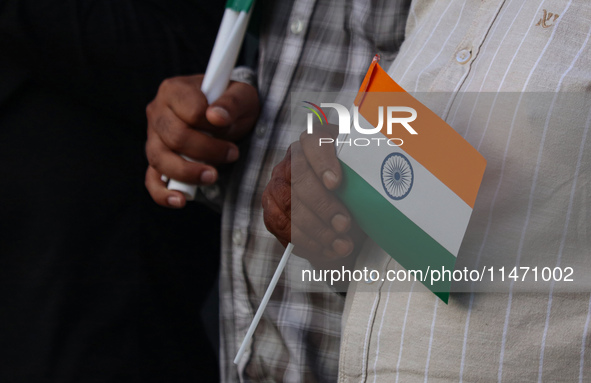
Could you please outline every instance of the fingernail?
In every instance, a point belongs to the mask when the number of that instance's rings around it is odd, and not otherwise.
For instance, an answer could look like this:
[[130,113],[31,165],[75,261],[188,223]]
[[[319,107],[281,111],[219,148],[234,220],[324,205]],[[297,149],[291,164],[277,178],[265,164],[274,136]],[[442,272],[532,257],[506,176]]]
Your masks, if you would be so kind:
[[353,249],[352,243],[348,240],[340,239],[342,238],[338,238],[333,242],[332,247],[335,252],[342,257],[344,257],[348,255]]
[[211,108],[211,111],[216,113],[220,117],[226,121],[230,122],[230,116],[229,112],[225,109],[221,107],[217,106]]
[[339,213],[340,214],[337,214],[332,218],[331,223],[334,229],[338,232],[342,233],[347,231],[349,227],[350,221],[350,219],[344,215]]
[[235,147],[231,147],[228,151],[226,159],[227,162],[233,162],[237,160],[239,156],[239,152],[237,148]]
[[337,183],[337,177],[335,173],[330,170],[328,170],[323,173],[323,181],[325,186],[329,189],[331,189],[335,187]]
[[178,196],[172,195],[167,198],[167,202],[169,206],[177,208],[181,208],[182,206],[182,202],[180,197]]
[[214,182],[216,177],[215,172],[211,170],[205,170],[201,175],[201,179],[200,177],[201,182],[206,184],[210,184]]

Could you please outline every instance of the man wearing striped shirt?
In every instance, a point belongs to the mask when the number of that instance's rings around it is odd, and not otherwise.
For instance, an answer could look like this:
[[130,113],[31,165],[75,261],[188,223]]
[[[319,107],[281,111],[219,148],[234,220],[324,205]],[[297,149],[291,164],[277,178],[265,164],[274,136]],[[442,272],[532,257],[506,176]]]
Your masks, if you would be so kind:
[[[575,280],[569,293],[558,283],[547,283],[537,291],[535,283],[523,286],[505,277],[505,283],[493,286],[499,293],[468,292],[452,294],[447,306],[419,283],[399,285],[380,281],[374,283],[352,282],[347,293],[339,369],[339,382],[457,382],[490,381],[523,382],[527,381],[580,382],[591,380],[590,334],[591,302],[588,276],[582,272],[588,261],[591,244],[591,187],[591,139],[588,133],[591,122],[591,4],[585,1],[563,0],[530,1],[490,0],[476,2],[468,0],[414,0],[406,27],[406,39],[394,64],[386,67],[390,76],[407,91],[416,92],[416,96],[467,139],[488,160],[487,168],[469,227],[458,256],[457,266],[479,269],[488,265],[505,266],[507,270],[522,266],[573,267]],[[357,268],[367,267],[385,274],[387,270],[398,270],[401,266],[369,240],[357,259]]]

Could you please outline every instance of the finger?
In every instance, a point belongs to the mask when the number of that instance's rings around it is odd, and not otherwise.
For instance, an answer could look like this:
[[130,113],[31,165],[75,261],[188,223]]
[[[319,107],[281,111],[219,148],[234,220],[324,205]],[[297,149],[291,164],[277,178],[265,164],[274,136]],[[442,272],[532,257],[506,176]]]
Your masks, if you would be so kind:
[[148,133],[154,132],[159,138],[168,148],[177,153],[182,154],[197,161],[202,161],[214,165],[228,163],[236,161],[239,156],[239,152],[238,148],[235,144],[228,141],[216,138],[202,132],[193,129],[188,125],[176,117],[171,109],[166,109],[157,117],[148,121]]
[[219,127],[228,126],[233,123],[238,119],[246,115],[250,115],[254,112],[258,112],[258,94],[256,89],[252,86],[248,84],[240,82],[232,82],[220,97],[220,98],[211,104],[207,110],[206,114],[208,121],[214,125]]
[[150,117],[150,108],[157,111],[163,108],[170,109],[176,117],[188,125],[197,128],[207,129],[212,127],[204,116],[208,105],[207,99],[201,90],[201,84],[203,79],[203,75],[195,75],[193,76],[182,76],[170,78],[163,81],[160,86],[155,100],[151,104],[148,108],[148,117]]
[[298,227],[303,235],[299,236],[292,235],[295,245],[301,241],[319,243],[322,247],[322,254],[329,258],[344,257],[350,254],[353,250],[354,246],[352,241],[348,236],[344,235],[339,236],[337,232],[333,230],[330,226],[326,224],[307,206],[302,204],[300,200],[292,196],[292,210],[291,214],[292,220],[292,227]]
[[157,170],[150,166],[149,166],[146,172],[145,179],[145,185],[152,199],[158,204],[165,207],[176,208],[181,208],[185,206],[186,200],[183,194],[177,191],[168,190],[165,183],[160,179],[162,175]]
[[329,126],[314,126],[314,133],[310,134],[306,132],[302,133],[300,140],[303,151],[314,172],[323,183],[326,188],[330,190],[335,190],[340,184],[342,180],[342,175],[341,166],[336,155],[336,151],[335,146],[331,143],[320,143],[321,138],[335,139],[338,135],[338,128],[331,125]]
[[291,242],[291,200],[290,169],[290,153],[289,149],[284,159],[273,169],[271,178],[263,193],[262,200],[262,204],[264,216],[264,223],[269,231],[282,241]]
[[207,108],[206,115],[208,121],[214,126],[227,129],[222,131],[225,136],[232,137],[242,134],[244,129],[252,127],[258,117],[259,111],[258,91],[252,86],[248,84],[240,82],[232,82],[219,99],[214,102]]
[[330,226],[336,233],[345,233],[351,228],[351,217],[348,210],[333,193],[327,190],[321,182],[312,168],[307,158],[303,155],[301,146],[295,143],[292,147],[292,180],[291,184],[292,188],[292,198],[302,202],[302,204],[308,207],[324,224]]
[[266,189],[262,196],[263,214],[264,222],[266,227],[284,246],[291,241],[291,221],[290,216],[286,213],[285,209],[280,206],[270,194],[269,190]]
[[178,181],[200,185],[209,185],[214,183],[218,178],[217,170],[213,167],[204,163],[192,162],[185,160],[176,153],[170,150],[154,133],[148,130],[148,140],[146,144],[146,155],[150,166],[160,173]]
[[293,253],[314,263],[318,261],[324,254],[324,247],[313,239],[309,237],[297,226],[293,226],[291,231],[292,237],[292,242],[294,245],[294,249]]

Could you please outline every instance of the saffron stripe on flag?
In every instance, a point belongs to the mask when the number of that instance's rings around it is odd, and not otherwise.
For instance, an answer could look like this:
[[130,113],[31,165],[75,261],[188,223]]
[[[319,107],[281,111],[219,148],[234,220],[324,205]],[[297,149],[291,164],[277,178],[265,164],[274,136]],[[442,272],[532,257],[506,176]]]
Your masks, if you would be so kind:
[[[384,106],[384,114],[388,113],[386,106],[404,106],[414,108],[417,112],[417,119],[409,124],[419,133],[412,136],[401,124],[394,124],[391,134],[387,134],[386,129],[387,116],[383,116],[384,123],[382,133],[389,138],[401,138],[404,142],[404,150],[445,184],[469,205],[473,209],[486,164],[486,160],[466,141],[453,129],[428,108],[402,89],[377,63],[373,63],[361,87],[365,92],[360,92],[354,102],[359,108],[359,113],[374,127],[379,125],[379,106]],[[405,117],[404,113],[396,116]]]

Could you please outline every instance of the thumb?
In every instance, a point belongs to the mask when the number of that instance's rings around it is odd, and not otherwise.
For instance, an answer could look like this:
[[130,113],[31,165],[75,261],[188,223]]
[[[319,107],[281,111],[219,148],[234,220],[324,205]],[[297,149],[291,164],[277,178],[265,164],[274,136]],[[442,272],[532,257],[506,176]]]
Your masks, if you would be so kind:
[[249,114],[258,114],[258,94],[255,88],[248,84],[240,82],[232,82],[220,98],[211,104],[206,111],[206,119],[213,125],[219,127],[227,127],[233,124],[242,118]]

